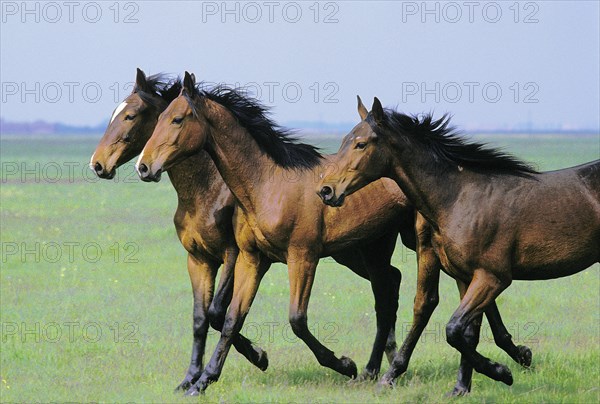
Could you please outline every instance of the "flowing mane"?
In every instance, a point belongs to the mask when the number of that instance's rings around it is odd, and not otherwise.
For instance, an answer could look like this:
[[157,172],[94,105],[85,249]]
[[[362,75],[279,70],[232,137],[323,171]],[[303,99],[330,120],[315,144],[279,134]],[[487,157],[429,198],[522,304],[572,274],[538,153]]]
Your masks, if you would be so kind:
[[[539,173],[535,168],[511,155],[483,143],[471,142],[461,137],[459,132],[450,124],[450,117],[446,114],[435,121],[430,113],[423,116],[411,115],[406,115],[386,108],[384,125],[398,136],[421,145],[427,149],[435,161],[446,163],[454,166],[458,165],[468,168],[485,172],[489,174],[507,174],[526,177]],[[377,128],[370,114],[370,124],[373,129]]]
[[319,164],[322,156],[317,147],[307,144],[301,143],[292,131],[283,128],[272,121],[268,115],[269,111],[267,107],[261,105],[259,101],[246,95],[243,89],[235,89],[224,86],[217,86],[209,90],[201,89],[203,83],[199,83],[195,88],[194,94],[190,94],[186,91],[183,92],[195,116],[201,115],[198,103],[193,101],[198,97],[205,98],[218,103],[229,110],[254,139],[263,153],[267,154],[277,164],[285,168],[298,169],[309,169]]
[[146,86],[142,89],[135,85],[133,92],[138,94],[144,102],[155,107],[166,106],[178,96],[182,88],[182,82],[180,78],[173,79],[169,79],[166,74],[161,73],[146,77]]

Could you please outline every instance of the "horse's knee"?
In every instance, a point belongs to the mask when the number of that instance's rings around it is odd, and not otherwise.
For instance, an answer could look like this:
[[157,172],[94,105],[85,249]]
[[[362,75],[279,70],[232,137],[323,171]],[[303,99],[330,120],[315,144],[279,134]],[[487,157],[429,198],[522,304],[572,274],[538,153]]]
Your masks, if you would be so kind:
[[460,345],[463,338],[463,330],[459,323],[455,321],[451,320],[446,327],[446,338],[448,343],[456,349]]
[[195,312],[193,316],[193,332],[195,336],[199,336],[203,334],[207,328],[208,327],[208,323],[207,318],[204,312]]
[[208,317],[211,327],[219,332],[223,327],[224,320],[226,313],[225,308],[218,305],[214,305],[214,301],[210,306],[208,310]]
[[305,331],[308,327],[307,326],[307,318],[306,314],[300,313],[294,313],[289,315],[289,322],[293,331],[295,335],[300,337]]

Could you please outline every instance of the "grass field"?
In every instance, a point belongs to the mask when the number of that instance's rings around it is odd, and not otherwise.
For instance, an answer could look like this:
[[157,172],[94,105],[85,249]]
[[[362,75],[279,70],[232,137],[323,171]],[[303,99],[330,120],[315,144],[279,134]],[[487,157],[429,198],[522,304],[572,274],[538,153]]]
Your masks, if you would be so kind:
[[[98,138],[81,137],[20,139],[3,136],[1,143],[1,244],[0,301],[1,317],[0,402],[194,402],[199,400],[172,393],[187,369],[191,344],[191,290],[186,268],[186,254],[177,240],[172,223],[177,198],[167,179],[157,184],[142,184],[127,164],[113,181],[97,180],[86,167]],[[266,274],[242,332],[268,351],[271,367],[264,373],[253,367],[232,349],[219,382],[211,385],[200,401],[219,402],[443,402],[454,384],[460,355],[445,342],[444,327],[458,301],[456,285],[443,274],[440,289],[441,302],[414,354],[410,368],[392,390],[378,391],[374,383],[348,385],[345,378],[319,366],[309,349],[296,339],[287,323],[288,287],[286,267],[278,263]],[[457,402],[600,402],[600,265],[595,266],[570,278],[540,282],[516,282],[497,299],[500,311],[516,342],[533,348],[533,368],[524,371],[494,345],[486,322],[479,350],[494,360],[508,364],[515,378],[511,388],[475,373],[472,394]],[[369,284],[328,259],[321,260],[310,305],[309,323],[317,337],[338,354],[352,357],[361,369],[366,364],[375,332],[373,301]],[[485,136],[480,139],[499,145],[547,171],[600,158],[600,137],[538,136]],[[414,254],[398,246],[393,262],[403,273],[397,328],[398,343],[402,341],[412,317],[416,267]],[[336,150],[340,139],[311,140],[330,151]],[[207,349],[207,360],[219,336],[211,331]]]

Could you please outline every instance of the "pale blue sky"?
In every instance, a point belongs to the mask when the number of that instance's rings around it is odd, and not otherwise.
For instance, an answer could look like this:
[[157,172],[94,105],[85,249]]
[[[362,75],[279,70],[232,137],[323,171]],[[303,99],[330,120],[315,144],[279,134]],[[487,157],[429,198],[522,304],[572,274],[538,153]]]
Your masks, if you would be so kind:
[[133,1],[120,3],[79,1],[75,6],[62,3],[29,2],[24,10],[21,1],[2,1],[1,48],[2,118],[14,121],[41,119],[79,125],[95,125],[108,120],[117,103],[129,92],[121,88],[134,79],[136,66],[150,73],[162,72],[181,74],[187,69],[205,81],[238,84],[258,83],[262,101],[273,107],[273,118],[282,123],[297,121],[353,122],[357,119],[355,95],[359,93],[369,106],[376,95],[384,104],[408,112],[453,113],[455,123],[465,128],[600,129],[600,10],[598,1],[466,2],[359,1],[315,2],[262,1],[252,2],[200,2]]

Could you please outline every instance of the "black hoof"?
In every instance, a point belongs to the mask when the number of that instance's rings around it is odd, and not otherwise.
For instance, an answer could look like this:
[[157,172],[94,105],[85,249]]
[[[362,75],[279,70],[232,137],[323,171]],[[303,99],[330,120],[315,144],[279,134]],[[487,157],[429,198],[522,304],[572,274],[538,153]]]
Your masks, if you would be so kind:
[[338,372],[348,377],[352,378],[356,378],[358,374],[357,366],[356,365],[354,361],[347,357],[343,356],[340,358],[341,366],[341,370]]
[[192,385],[191,381],[187,381],[185,380],[181,383],[175,388],[174,393],[177,393],[183,391],[187,391]]
[[459,397],[464,396],[470,393],[470,390],[464,386],[455,386],[453,390],[445,395],[447,396],[445,397]]
[[259,348],[256,348],[259,353],[258,354],[258,358],[255,365],[262,371],[266,371],[269,365],[268,356],[267,357],[267,352]]
[[371,382],[377,379],[379,372],[380,371],[370,370],[366,368],[354,379],[352,379],[347,383],[350,385],[354,385],[363,384],[369,382]]
[[532,360],[532,353],[531,349],[526,346],[519,345],[517,348],[519,352],[518,356],[518,360],[517,362],[522,366],[528,368],[531,366]]
[[204,394],[205,388],[206,390],[207,385],[202,383],[196,383],[186,391],[185,396],[198,396],[202,394]]
[[187,375],[181,383],[175,388],[174,392],[177,393],[182,391],[186,391],[197,381],[201,374],[197,374],[199,375],[191,376]]
[[394,378],[386,373],[386,374],[383,375],[378,384],[378,387],[381,388],[390,388],[394,386]]
[[496,363],[494,366],[494,371],[495,375],[494,375],[493,379],[500,381],[510,386],[511,385],[513,384],[513,378],[511,372],[508,367],[505,366],[501,364]]

